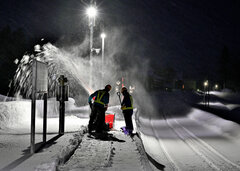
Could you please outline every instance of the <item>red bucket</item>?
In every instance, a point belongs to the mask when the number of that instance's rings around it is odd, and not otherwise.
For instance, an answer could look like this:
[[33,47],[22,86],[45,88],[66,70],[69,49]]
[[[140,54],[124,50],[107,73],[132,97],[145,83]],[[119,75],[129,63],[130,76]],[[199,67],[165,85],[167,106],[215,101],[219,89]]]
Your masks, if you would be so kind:
[[115,115],[113,114],[105,114],[105,123],[109,125],[109,129],[113,128],[114,121],[115,119]]

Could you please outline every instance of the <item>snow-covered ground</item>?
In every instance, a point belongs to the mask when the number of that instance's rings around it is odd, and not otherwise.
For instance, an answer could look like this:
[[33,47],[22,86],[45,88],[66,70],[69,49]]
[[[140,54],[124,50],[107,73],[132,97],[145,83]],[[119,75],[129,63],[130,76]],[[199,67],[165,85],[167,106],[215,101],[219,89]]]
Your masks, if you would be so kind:
[[[6,132],[17,134],[25,134],[30,132],[31,114],[31,101],[27,100],[20,100],[16,101],[0,102],[0,131],[1,132],[8,133]],[[77,131],[81,125],[86,125],[85,120],[88,116],[89,111],[89,107],[85,106],[80,108],[75,107],[73,99],[70,99],[70,101],[66,103],[66,120],[65,131],[70,132]],[[58,117],[58,102],[52,99],[48,99],[48,108],[47,131],[49,133],[57,133],[58,131],[59,118]],[[36,133],[42,133],[43,125],[42,112],[43,114],[43,101],[38,100],[36,110]],[[71,114],[73,110],[77,110],[82,112],[82,116],[85,116],[85,119],[81,119],[78,117]]]
[[[137,119],[137,123],[146,152],[159,163],[165,166],[165,170],[240,170],[240,126],[236,123],[222,118],[206,111],[191,107],[189,104],[200,103],[202,98],[188,92],[174,92],[170,93],[164,92],[159,92],[153,96],[153,104],[157,101],[159,107],[156,113],[149,116],[141,113]],[[214,103],[215,109],[220,109],[224,106],[227,110],[229,105],[232,106],[230,94],[228,92],[228,103],[224,102]],[[226,93],[222,93],[218,92],[222,97],[226,97]],[[235,109],[239,106],[235,103]],[[210,103],[210,109],[212,104]]]
[[[98,140],[87,137],[87,133],[83,135],[75,152],[65,164],[59,167],[60,170],[75,170],[79,169],[84,170],[122,170],[123,167],[126,170],[193,170],[240,170],[240,125],[234,122],[223,118],[209,112],[203,108],[199,109],[190,105],[195,104],[201,105],[202,97],[195,93],[189,92],[157,92],[151,95],[148,107],[135,109],[134,122],[135,130],[139,133],[141,140],[135,139],[125,136],[119,131],[114,131],[110,132],[111,138],[107,140]],[[0,169],[5,168],[14,169],[23,167],[24,162],[32,160],[32,164],[36,165],[32,156],[28,159],[26,155],[29,151],[30,137],[29,138],[30,122],[30,101],[9,101],[7,102],[0,102],[1,123],[0,154],[1,154]],[[75,135],[82,125],[86,126],[88,122],[89,112],[89,107],[85,106],[79,108],[74,105],[73,99],[68,102],[66,109],[66,122],[65,129],[68,136],[74,139]],[[214,109],[229,112],[239,110],[238,95],[231,93],[212,92],[212,96],[210,104]],[[57,135],[58,130],[58,117],[56,112],[58,108],[55,101],[50,99],[49,104],[51,111],[48,121],[48,140]],[[113,106],[108,109],[107,113],[114,113],[116,117],[114,128],[118,130],[124,123],[119,106]],[[42,137],[41,132],[42,128],[41,109],[42,109],[41,102],[38,102],[36,128],[37,134],[36,141],[40,142]],[[44,150],[48,156],[59,153],[59,148],[52,150],[50,146],[48,149]],[[39,154],[40,163],[44,163],[44,151]],[[140,145],[143,141],[143,147]]]
[[[19,165],[27,159],[28,159],[30,142],[30,132],[31,110],[31,101],[27,100],[12,101],[0,102],[0,159],[0,169],[10,170]],[[48,113],[49,115],[47,121],[47,141],[57,136],[58,132],[59,124],[59,120],[58,116],[56,112],[58,107],[56,102],[50,99],[49,98],[48,107]],[[75,116],[68,114],[65,118],[65,133],[73,133],[79,131],[81,126],[87,125],[88,121],[88,118],[79,118]],[[38,101],[36,111],[37,115],[36,120],[36,132],[35,141],[37,145],[42,142],[43,120],[41,116],[42,112],[42,101]],[[71,100],[66,104],[67,112],[69,108],[73,109],[73,101]],[[78,110],[86,111],[87,113],[88,107],[83,107]],[[53,150],[53,154],[58,152],[54,151]]]
[[[89,120],[89,106],[77,107],[74,104],[74,100],[70,99],[66,104],[65,129],[65,135],[55,140],[55,143],[48,148],[32,156],[29,154],[30,138],[31,101],[27,100],[10,100],[0,103],[0,112],[1,116],[0,123],[1,127],[0,130],[0,170],[25,170],[23,171],[38,169],[36,170],[47,169],[54,169],[57,164],[55,160],[59,158],[57,155],[65,155],[61,153],[70,154],[69,143],[76,142],[76,135],[82,127],[87,125]],[[111,167],[117,168],[118,165],[124,165],[129,167],[128,163],[125,163],[124,160],[139,162],[139,166],[136,166],[134,162],[131,162],[134,168],[142,167],[140,161],[141,157],[139,152],[136,151],[137,147],[134,142],[131,141],[131,138],[126,136],[118,130],[125,124],[121,113],[118,113],[120,106],[111,106],[107,112],[108,113],[114,113],[117,120],[114,125],[115,130],[110,134],[114,134],[114,146],[112,141],[103,141],[100,145],[98,140],[91,140],[85,136],[81,139],[78,139],[78,142],[82,142],[82,146],[87,143],[88,147],[80,149],[86,153],[81,153],[81,155],[86,157],[86,162],[90,161],[89,160],[86,155],[91,155],[91,149],[89,147],[97,149],[103,149],[103,154],[99,152],[100,158],[107,153],[113,155],[114,151],[124,150],[126,155],[129,151],[133,151],[128,157],[120,156],[114,158],[114,159],[118,158],[123,162],[118,162],[116,167],[112,160],[113,158],[109,156],[109,165],[111,162]],[[58,103],[53,99],[48,99],[47,140],[54,139],[57,135],[59,126],[58,124],[59,120],[58,115]],[[42,101],[37,101],[36,116],[36,145],[42,142],[42,125],[43,121],[42,118]],[[96,168],[102,163],[95,163],[95,166],[90,167]],[[121,142],[117,142],[117,140],[123,140]],[[92,151],[92,155],[94,155],[95,151]],[[128,143],[121,144],[123,141]],[[141,153],[143,153],[143,149],[141,149]],[[89,164],[85,166],[88,168]],[[63,168],[68,166],[62,166]],[[136,126],[134,122],[134,127]]]

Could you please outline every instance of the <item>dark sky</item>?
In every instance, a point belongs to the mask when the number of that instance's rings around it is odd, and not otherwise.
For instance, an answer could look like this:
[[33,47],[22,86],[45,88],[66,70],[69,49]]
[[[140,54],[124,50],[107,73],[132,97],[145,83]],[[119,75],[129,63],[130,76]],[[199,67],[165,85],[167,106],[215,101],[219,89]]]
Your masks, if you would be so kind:
[[[97,2],[99,10],[98,23],[106,29],[117,28],[122,29],[127,37],[128,43],[133,44],[139,49],[143,49],[141,52],[142,57],[149,58],[153,67],[163,67],[170,66],[174,68],[178,71],[187,72],[194,77],[194,73],[203,74],[201,70],[217,72],[218,59],[224,46],[227,46],[232,56],[236,57],[240,57],[240,39],[240,0],[203,0],[199,1],[187,0],[99,0]],[[85,12],[86,4],[79,0],[43,0],[39,1],[33,0],[1,0],[0,9],[0,28],[8,24],[13,28],[23,28],[30,37],[43,37],[55,41],[60,40],[81,41],[75,38],[80,37],[87,33],[87,29]]]

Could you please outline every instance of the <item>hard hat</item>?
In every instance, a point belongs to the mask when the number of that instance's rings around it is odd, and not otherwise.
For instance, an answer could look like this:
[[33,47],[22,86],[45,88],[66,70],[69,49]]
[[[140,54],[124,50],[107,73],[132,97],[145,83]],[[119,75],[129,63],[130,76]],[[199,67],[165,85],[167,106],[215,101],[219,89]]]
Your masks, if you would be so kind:
[[111,84],[110,86],[109,84],[105,86],[105,90],[110,91],[112,87],[111,88]]
[[124,93],[122,92],[127,91],[127,88],[126,87],[122,87],[121,89],[121,93]]

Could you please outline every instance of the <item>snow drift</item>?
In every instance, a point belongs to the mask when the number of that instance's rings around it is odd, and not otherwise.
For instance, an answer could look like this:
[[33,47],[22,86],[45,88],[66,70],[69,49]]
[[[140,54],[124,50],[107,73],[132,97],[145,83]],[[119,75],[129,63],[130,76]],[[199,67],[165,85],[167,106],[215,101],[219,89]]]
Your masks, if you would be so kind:
[[[16,100],[14,101],[10,101],[0,102],[0,130],[3,132],[16,132],[27,133],[30,131],[31,117],[31,100]],[[77,130],[77,128],[80,128],[80,122],[82,122],[80,118],[87,117],[88,119],[89,113],[89,106],[77,107],[76,108],[74,99],[70,98],[65,104],[66,112],[65,111],[66,121],[66,131],[70,131]],[[47,113],[48,121],[47,119],[48,127],[48,132],[57,132],[58,130],[59,106],[59,102],[56,101],[54,97],[48,100],[48,109]],[[42,129],[43,104],[43,100],[36,100],[36,131],[41,133]],[[73,116],[76,115],[81,112],[81,116],[77,116]],[[85,125],[87,122],[84,121],[83,125]]]

